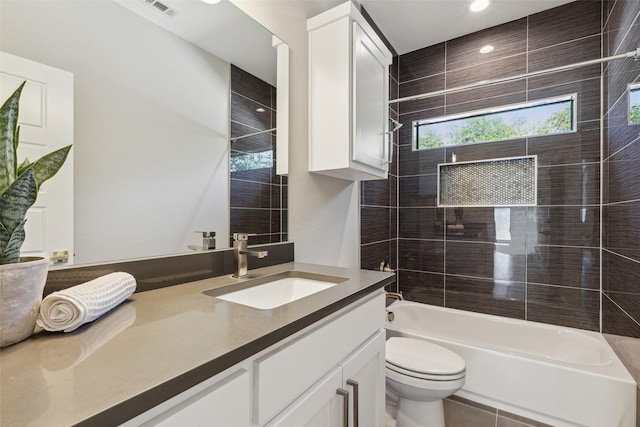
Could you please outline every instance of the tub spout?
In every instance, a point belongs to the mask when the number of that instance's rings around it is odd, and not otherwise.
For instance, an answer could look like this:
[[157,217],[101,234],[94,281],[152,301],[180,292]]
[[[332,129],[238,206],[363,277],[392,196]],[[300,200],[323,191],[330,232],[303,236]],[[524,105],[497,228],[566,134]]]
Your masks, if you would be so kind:
[[404,300],[404,298],[401,292],[397,293],[393,292],[386,292],[386,297],[389,298],[394,298],[400,300]]

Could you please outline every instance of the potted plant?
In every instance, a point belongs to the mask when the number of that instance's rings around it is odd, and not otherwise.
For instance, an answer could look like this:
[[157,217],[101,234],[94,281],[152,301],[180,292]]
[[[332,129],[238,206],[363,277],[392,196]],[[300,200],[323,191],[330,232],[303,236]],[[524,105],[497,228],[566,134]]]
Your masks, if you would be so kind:
[[19,99],[26,82],[23,82],[20,86],[5,102],[0,109],[0,347],[4,347],[26,339],[33,334],[48,270],[49,258],[31,257],[20,257],[20,250],[26,236],[24,228],[27,211],[35,202],[41,184],[56,174],[65,161],[70,150],[70,145],[45,155],[35,162],[24,161],[19,164],[17,157],[19,138],[18,114],[19,110]]

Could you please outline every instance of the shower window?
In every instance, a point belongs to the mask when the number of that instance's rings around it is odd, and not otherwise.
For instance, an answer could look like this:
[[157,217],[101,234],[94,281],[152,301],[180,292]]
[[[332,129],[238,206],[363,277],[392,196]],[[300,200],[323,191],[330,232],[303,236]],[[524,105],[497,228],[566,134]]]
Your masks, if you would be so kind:
[[629,124],[640,124],[640,84],[636,84],[634,85],[630,85],[629,90]]
[[576,128],[576,117],[575,110],[576,94],[529,102],[441,117],[434,119],[422,120],[413,122],[413,149],[418,150],[442,147],[512,139],[526,137],[574,132]]
[[268,168],[272,168],[274,163],[273,150],[249,153],[232,153],[230,160],[230,172],[236,172]]

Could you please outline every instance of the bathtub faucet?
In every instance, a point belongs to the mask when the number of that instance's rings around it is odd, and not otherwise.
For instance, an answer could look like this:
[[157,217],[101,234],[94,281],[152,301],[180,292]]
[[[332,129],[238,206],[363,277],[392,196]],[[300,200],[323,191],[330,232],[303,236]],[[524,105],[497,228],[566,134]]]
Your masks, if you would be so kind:
[[[386,298],[396,299],[400,301],[401,301],[405,300],[401,292],[395,293],[397,292],[386,292]],[[386,311],[387,313],[387,320],[391,322],[394,320],[395,316],[393,312],[387,309]]]
[[386,297],[389,298],[394,298],[398,300],[404,300],[404,298],[401,292],[398,293],[394,292],[386,292]]

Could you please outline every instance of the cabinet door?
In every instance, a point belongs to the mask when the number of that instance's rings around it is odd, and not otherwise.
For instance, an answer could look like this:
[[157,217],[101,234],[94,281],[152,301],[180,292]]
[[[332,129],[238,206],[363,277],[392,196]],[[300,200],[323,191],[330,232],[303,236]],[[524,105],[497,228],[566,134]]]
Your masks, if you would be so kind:
[[351,306],[349,310],[327,322],[313,328],[306,334],[283,346],[279,346],[257,358],[253,361],[254,409],[254,423],[263,425],[281,412],[347,357],[362,343],[366,341],[383,326],[384,300],[384,295],[376,292]]
[[211,426],[246,427],[251,426],[250,416],[251,412],[250,399],[250,376],[247,370],[242,369],[218,381],[168,409],[142,425],[144,426],[181,427],[188,426],[192,427]]
[[342,372],[340,368],[336,367],[314,385],[269,423],[266,427],[346,427],[343,422],[344,416],[345,404],[348,400],[348,396],[340,394],[342,383]]
[[389,153],[387,129],[388,125],[388,69],[389,65],[384,55],[364,31],[357,22],[353,22],[353,98],[353,130],[354,134],[353,143],[353,161],[384,171],[388,168]]
[[341,363],[343,370],[344,386],[351,394],[349,414],[353,414],[350,420],[349,427],[383,427],[385,423],[385,331],[381,330],[372,337]]

